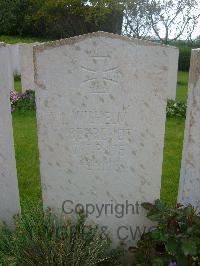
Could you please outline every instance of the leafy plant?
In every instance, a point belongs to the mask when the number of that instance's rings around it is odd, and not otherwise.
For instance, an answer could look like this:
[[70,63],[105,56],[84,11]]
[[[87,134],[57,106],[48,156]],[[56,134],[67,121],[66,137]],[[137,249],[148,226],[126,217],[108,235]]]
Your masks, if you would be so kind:
[[190,266],[200,265],[200,217],[196,210],[191,206],[184,207],[182,206],[177,206],[177,208],[170,208],[165,204],[158,200],[154,203],[156,204],[144,203],[142,205],[148,212],[147,217],[152,221],[157,223],[155,229],[148,233],[144,234],[141,240],[139,241],[135,252],[136,256],[136,265],[167,265]]
[[185,119],[186,115],[187,105],[185,102],[181,101],[179,101],[169,100],[167,104],[167,117],[184,117]]
[[21,76],[17,74],[15,74],[14,77],[14,81],[21,81]]
[[86,225],[86,220],[84,215],[80,214],[78,218],[73,221],[59,217],[50,210],[43,212],[41,208],[35,207],[27,212],[27,210],[20,216],[16,217],[16,228],[14,232],[8,230],[5,226],[1,226],[0,237],[0,265],[27,265],[52,265],[75,266],[106,265],[110,265],[108,263],[115,261],[115,256],[113,252],[109,251],[111,242],[108,238],[102,235],[97,226]]
[[35,110],[35,92],[30,90],[23,93],[19,93],[15,91],[11,91],[10,95],[11,107],[12,112],[17,111],[17,110],[22,112],[31,111]]

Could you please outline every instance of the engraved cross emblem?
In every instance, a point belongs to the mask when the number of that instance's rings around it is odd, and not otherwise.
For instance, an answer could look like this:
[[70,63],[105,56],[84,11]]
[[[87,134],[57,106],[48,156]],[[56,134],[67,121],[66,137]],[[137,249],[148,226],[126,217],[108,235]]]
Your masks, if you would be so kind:
[[120,74],[119,67],[115,66],[116,67],[111,67],[109,63],[110,58],[107,56],[93,56],[92,59],[92,67],[82,66],[81,67],[83,74],[83,76],[82,85],[87,86],[90,88],[90,93],[97,94],[101,94],[109,93],[112,88],[119,84],[119,76]]

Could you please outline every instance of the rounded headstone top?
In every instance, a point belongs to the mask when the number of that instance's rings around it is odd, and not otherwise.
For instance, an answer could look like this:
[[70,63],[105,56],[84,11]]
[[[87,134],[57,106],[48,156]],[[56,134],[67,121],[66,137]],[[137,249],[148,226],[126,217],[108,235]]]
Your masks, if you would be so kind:
[[107,38],[116,39],[132,43],[136,45],[150,46],[154,47],[155,46],[159,47],[161,46],[163,47],[173,49],[171,48],[178,50],[176,47],[167,45],[161,44],[155,42],[133,38],[129,38],[129,37],[111,33],[100,31],[96,32],[81,35],[64,39],[62,39],[54,41],[44,43],[40,45],[35,46],[34,49],[36,51],[42,51],[47,49],[51,49],[57,47],[65,45],[72,45],[76,43],[84,40],[89,38],[100,37]]

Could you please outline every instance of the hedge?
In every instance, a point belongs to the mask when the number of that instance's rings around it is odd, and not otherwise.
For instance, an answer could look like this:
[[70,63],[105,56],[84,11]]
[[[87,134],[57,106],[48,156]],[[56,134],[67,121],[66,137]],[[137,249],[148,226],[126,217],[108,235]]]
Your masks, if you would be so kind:
[[114,0],[106,0],[105,3],[100,1],[91,1],[92,4],[89,5],[87,0],[61,0],[57,1],[53,0],[0,0],[0,35],[6,35],[47,38],[52,39],[56,39],[69,37],[83,34],[99,30],[104,31],[121,34],[122,23],[123,19],[123,11],[121,6]]
[[191,47],[180,47],[179,50],[179,63],[178,68],[179,66],[179,71],[189,71],[190,65],[191,49]]

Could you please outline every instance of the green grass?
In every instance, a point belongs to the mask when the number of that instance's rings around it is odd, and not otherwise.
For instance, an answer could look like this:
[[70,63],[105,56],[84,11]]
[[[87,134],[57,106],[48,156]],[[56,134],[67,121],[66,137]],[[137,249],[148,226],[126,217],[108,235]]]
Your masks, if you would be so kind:
[[9,44],[22,43],[27,43],[40,42],[47,41],[47,39],[41,38],[31,38],[33,37],[29,38],[29,37],[9,36],[1,35],[0,38],[0,42],[4,42]]
[[21,113],[17,112],[13,114],[13,124],[15,144],[16,156],[17,167],[19,187],[20,191],[20,195],[22,204],[22,207],[25,201],[32,201],[39,202],[41,198],[40,177],[39,164],[38,143],[37,136],[36,121],[35,112]]
[[15,89],[17,92],[21,92],[22,90],[21,81],[17,79],[15,81]]
[[180,167],[181,165],[182,149],[184,133],[185,119],[181,118],[168,118],[166,122],[165,145],[164,149],[163,170],[162,182],[161,193],[161,199],[167,203],[171,206],[175,206],[176,202],[177,195],[179,183]]
[[189,73],[187,72],[180,71],[178,74],[177,91],[177,95],[176,99],[179,101],[186,101],[187,99],[187,95],[188,83],[188,79]]
[[[20,194],[23,203],[30,199],[37,202],[41,199],[40,179],[39,166],[38,151],[37,138],[36,119],[34,111],[27,113],[13,113],[13,123],[15,143],[16,152],[16,156]],[[161,199],[163,200],[171,206],[175,206],[176,202],[177,193],[179,180],[181,159],[185,120],[182,118],[171,118],[166,120],[166,129],[164,153],[163,172],[162,180]],[[179,80],[177,88],[177,100],[186,100],[187,96],[187,83],[188,73],[180,72],[179,75]],[[18,90],[20,90],[20,82],[16,80],[15,84]]]

